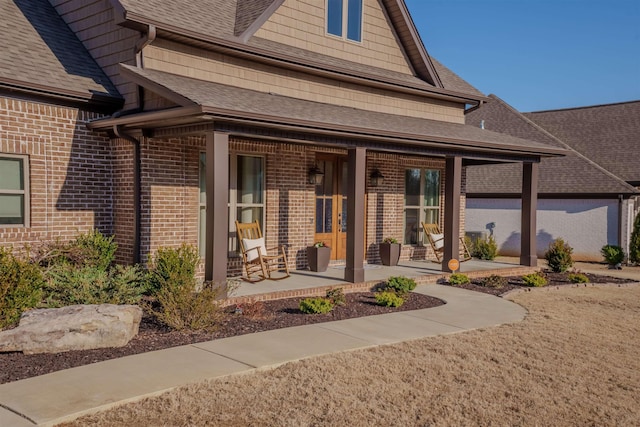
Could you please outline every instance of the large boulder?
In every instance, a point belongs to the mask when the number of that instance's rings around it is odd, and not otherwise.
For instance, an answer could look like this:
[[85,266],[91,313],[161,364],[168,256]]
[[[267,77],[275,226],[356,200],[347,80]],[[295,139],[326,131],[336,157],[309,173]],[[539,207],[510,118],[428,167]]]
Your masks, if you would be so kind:
[[53,309],[41,309],[26,311],[22,316],[18,327],[0,332],[0,352],[20,351],[26,354],[45,353],[55,353],[73,350],[82,350],[125,346],[138,332],[142,314],[140,307],[133,305],[120,305],[104,304],[102,305],[76,305]]

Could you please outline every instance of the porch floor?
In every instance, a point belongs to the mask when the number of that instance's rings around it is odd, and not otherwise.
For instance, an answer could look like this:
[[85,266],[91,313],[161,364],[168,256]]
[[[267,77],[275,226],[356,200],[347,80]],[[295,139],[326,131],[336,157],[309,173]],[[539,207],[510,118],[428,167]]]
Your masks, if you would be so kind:
[[[345,266],[341,265],[330,266],[325,272],[314,272],[307,270],[297,270],[291,271],[291,276],[281,280],[265,280],[255,283],[251,283],[239,280],[234,290],[229,294],[229,298],[234,301],[251,300],[263,300],[302,296],[322,295],[328,288],[338,286],[344,287],[346,291],[363,291],[368,290],[377,283],[394,276],[401,276],[412,278],[420,284],[436,283],[440,279],[449,275],[442,272],[440,264],[429,260],[417,260],[415,261],[402,261],[396,266],[387,266],[376,264],[364,264],[365,282],[361,283],[349,283],[344,280]],[[538,269],[534,267],[524,267],[514,263],[504,262],[487,261],[472,259],[461,264],[461,272],[473,277],[497,274],[506,276],[520,274],[526,274]]]

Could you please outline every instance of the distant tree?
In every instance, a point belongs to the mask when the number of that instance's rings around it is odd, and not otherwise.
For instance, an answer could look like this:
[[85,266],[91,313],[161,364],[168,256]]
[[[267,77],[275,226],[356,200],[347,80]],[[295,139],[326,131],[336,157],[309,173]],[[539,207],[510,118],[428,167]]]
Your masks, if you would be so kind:
[[634,224],[634,228],[631,236],[629,248],[629,261],[633,263],[640,263],[640,211],[635,219]]

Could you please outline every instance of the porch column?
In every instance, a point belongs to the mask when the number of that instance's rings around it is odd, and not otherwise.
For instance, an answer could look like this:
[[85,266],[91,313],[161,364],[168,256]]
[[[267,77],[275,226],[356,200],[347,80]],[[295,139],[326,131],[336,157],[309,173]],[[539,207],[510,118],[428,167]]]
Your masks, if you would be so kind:
[[462,178],[462,157],[458,156],[446,157],[445,170],[445,177],[444,226],[444,240],[442,272],[451,272],[448,266],[448,262],[452,259],[459,259],[460,214],[460,205]]
[[229,228],[228,223],[229,165],[229,135],[225,133],[213,132],[206,132],[206,227],[205,266],[205,280],[212,282],[214,286],[222,286],[226,293],[228,238]]
[[536,212],[537,214],[538,170],[539,163],[525,162],[523,166],[522,198],[521,219],[521,248],[520,265],[533,267],[537,266],[537,250],[536,243],[537,221]]
[[347,240],[346,257],[345,280],[352,283],[364,282],[364,239],[365,197],[366,169],[366,149],[361,147],[348,149],[348,164],[349,176],[347,188]]

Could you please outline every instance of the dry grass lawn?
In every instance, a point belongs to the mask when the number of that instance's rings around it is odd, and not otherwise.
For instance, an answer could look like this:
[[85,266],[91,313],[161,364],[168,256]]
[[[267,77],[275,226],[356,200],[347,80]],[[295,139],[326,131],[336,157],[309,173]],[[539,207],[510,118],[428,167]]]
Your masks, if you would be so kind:
[[522,323],[317,358],[287,364],[273,370],[238,376],[190,386],[76,421],[76,426],[194,426],[400,426],[640,426],[640,286],[622,288],[576,288],[546,291],[540,290],[516,295],[511,299],[529,309],[529,316]]

